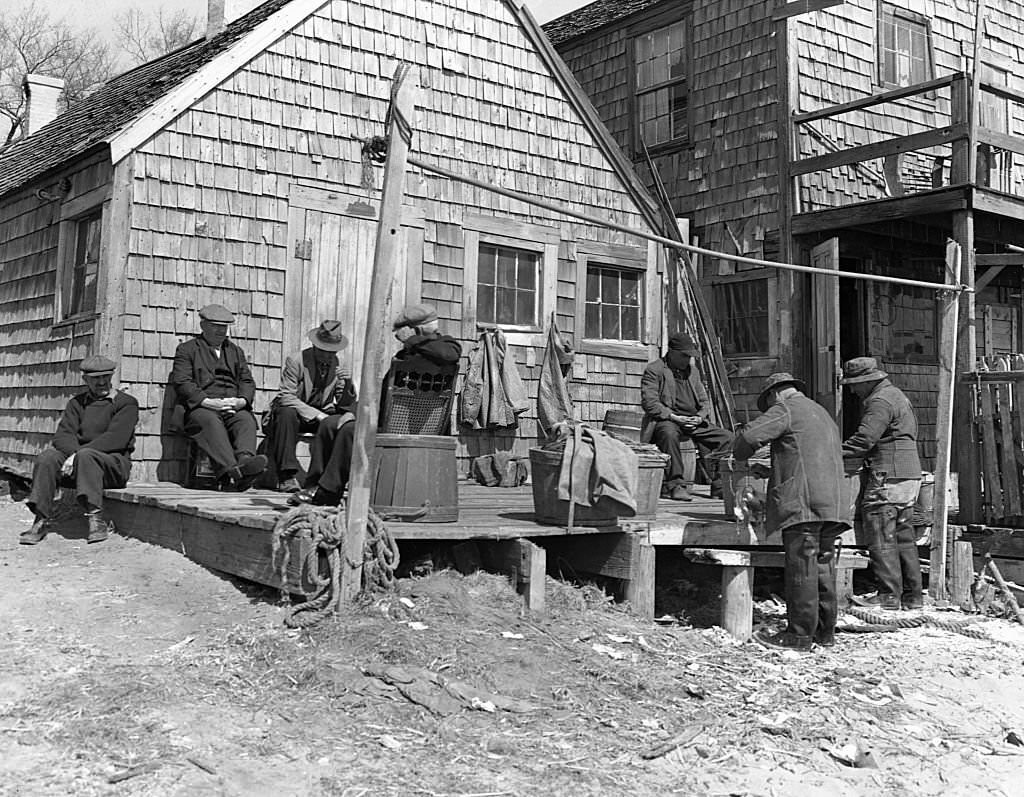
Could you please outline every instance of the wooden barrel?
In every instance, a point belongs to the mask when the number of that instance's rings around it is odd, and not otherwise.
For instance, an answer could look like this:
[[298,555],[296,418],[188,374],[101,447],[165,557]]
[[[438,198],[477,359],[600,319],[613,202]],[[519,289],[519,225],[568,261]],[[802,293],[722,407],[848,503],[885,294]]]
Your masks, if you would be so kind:
[[407,522],[456,522],[459,516],[457,485],[456,439],[447,436],[389,434],[378,434],[371,464],[371,507],[386,519]]
[[643,414],[642,412],[629,410],[607,410],[605,416],[603,424],[603,430],[620,439],[635,442],[640,442]]

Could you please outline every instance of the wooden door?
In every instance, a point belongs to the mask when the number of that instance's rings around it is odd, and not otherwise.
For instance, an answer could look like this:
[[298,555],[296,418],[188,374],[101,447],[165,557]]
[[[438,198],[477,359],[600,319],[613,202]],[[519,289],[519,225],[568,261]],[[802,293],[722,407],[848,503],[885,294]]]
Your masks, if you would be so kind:
[[[350,345],[341,354],[354,375],[358,375],[361,369],[380,202],[323,189],[293,186],[289,196],[290,206],[288,238],[289,264],[285,288],[285,315],[283,333],[285,354],[296,352],[308,345],[307,332],[325,319],[340,320]],[[422,237],[423,215],[411,207],[406,209],[398,263],[392,288],[392,306],[397,308],[406,303],[419,301],[422,269]]]
[[[814,362],[812,393],[814,398],[832,414],[837,423],[841,423],[841,355],[839,349],[839,278],[815,274],[812,278],[813,292],[813,340]],[[814,268],[837,270],[839,265],[839,238],[832,238],[812,249],[811,264]]]

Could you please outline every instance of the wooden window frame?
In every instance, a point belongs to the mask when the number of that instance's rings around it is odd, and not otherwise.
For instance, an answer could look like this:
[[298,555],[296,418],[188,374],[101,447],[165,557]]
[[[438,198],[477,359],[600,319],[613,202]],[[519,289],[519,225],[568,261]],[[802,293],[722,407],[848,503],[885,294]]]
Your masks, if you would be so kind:
[[[464,272],[462,338],[475,340],[482,329],[502,329],[509,345],[532,346],[543,346],[547,322],[557,305],[558,254],[561,233],[559,228],[529,223],[510,218],[467,213],[463,218],[464,241]],[[519,326],[479,323],[477,319],[477,288],[479,269],[479,252],[481,243],[514,248],[538,253],[538,316],[536,325]]]
[[[729,354],[725,353],[725,346],[722,346],[723,356],[730,360],[755,360],[779,357],[779,338],[776,311],[778,291],[778,276],[760,269],[739,272],[738,274],[716,276],[707,280],[710,295],[708,299],[713,313],[717,312],[717,304],[715,300],[715,288],[720,285],[758,280],[765,280],[768,294],[767,307],[768,341],[767,352],[760,352]],[[719,327],[723,324],[716,317],[715,322]]]
[[[110,243],[110,222],[109,203],[111,195],[111,186],[101,186],[64,203],[61,207],[59,225],[53,327],[99,317],[104,303],[106,279],[105,271]],[[71,300],[78,238],[77,231],[80,222],[96,214],[100,215],[100,246],[97,270],[95,307],[87,311],[65,316],[65,311]]]
[[[664,154],[676,151],[691,145],[693,140],[693,116],[689,101],[692,92],[693,74],[693,25],[688,3],[683,14],[673,10],[648,19],[628,29],[627,61],[629,97],[630,133],[634,159],[645,159],[639,115],[639,95],[683,83],[687,86],[687,117],[685,127],[685,134],[669,141],[647,146],[648,154]],[[682,21],[685,29],[686,51],[684,55],[685,65],[685,78],[669,80],[640,92],[637,88],[636,41],[638,37],[670,26]]]
[[[885,50],[883,44],[883,24],[887,11],[890,16],[923,26],[926,32],[928,64],[927,69],[928,73],[921,82],[933,79],[935,74],[935,64],[934,37],[930,18],[925,15],[899,7],[892,3],[879,0],[877,8],[876,31],[876,84],[885,89],[902,88],[902,84],[885,81]],[[911,101],[926,99],[933,100],[936,96],[936,92],[929,92],[920,96],[907,98]],[[914,81],[907,85],[913,85]]]
[[[590,242],[581,242],[576,248],[575,346],[580,353],[647,361],[656,350],[661,326],[660,315],[661,305],[660,296],[662,265],[661,247],[650,241],[646,248],[641,247]],[[636,342],[616,341],[585,337],[586,282],[588,269],[591,264],[602,265],[639,272],[643,275],[643,288],[641,296],[641,340]]]

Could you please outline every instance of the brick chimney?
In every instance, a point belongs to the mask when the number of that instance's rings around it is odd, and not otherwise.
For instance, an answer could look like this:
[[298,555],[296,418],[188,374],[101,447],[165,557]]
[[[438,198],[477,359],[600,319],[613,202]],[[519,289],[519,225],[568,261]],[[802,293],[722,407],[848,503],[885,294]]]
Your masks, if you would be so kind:
[[251,7],[254,3],[243,0],[207,0],[208,6],[206,39],[212,38],[224,30],[226,26],[242,15],[243,8],[247,5]]
[[23,88],[27,103],[26,113],[23,124],[23,131],[26,136],[31,135],[50,122],[58,115],[57,104],[65,85],[62,79],[36,74],[29,74],[24,77]]

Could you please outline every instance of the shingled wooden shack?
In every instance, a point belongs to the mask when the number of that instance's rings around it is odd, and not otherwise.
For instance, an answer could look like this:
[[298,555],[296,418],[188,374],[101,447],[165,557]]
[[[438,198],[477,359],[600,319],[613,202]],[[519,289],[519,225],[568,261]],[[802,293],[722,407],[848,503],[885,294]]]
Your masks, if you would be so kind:
[[[256,409],[265,409],[276,389],[283,357],[302,346],[308,329],[333,316],[347,323],[354,371],[358,375],[379,196],[379,171],[365,182],[362,141],[383,133],[391,80],[399,59],[418,67],[421,90],[412,152],[442,166],[646,231],[657,231],[657,207],[528,11],[516,0],[403,0],[385,5],[353,0],[271,0],[180,50],[123,74],[45,127],[0,154],[0,465],[22,475],[48,440],[62,406],[80,383],[76,364],[87,353],[106,353],[120,360],[120,386],[139,398],[142,409],[134,479],[181,478],[184,442],[169,432],[167,379],[176,345],[198,330],[197,308],[213,301],[239,315],[232,334],[249,355],[259,390]],[[578,349],[572,389],[582,420],[599,421],[607,409],[636,407],[640,372],[661,345],[664,251],[643,239],[564,217],[413,169],[406,184],[403,247],[394,301],[426,301],[438,306],[443,331],[459,336],[468,347],[483,327],[503,328],[528,388],[534,394],[550,315]],[[462,431],[461,458],[498,446],[524,453],[536,435],[532,409],[514,430]]]
[[[593,102],[620,146],[652,188],[661,182],[677,216],[686,217],[701,246],[734,255],[943,283],[946,240],[953,238],[964,251],[965,281],[972,285],[977,267],[977,295],[964,298],[959,371],[973,371],[975,356],[1022,352],[1021,310],[1024,219],[1024,4],[1016,0],[999,2],[820,0],[801,2],[730,0],[599,0],[545,25],[545,30]],[[817,399],[839,412],[843,401],[836,379],[840,361],[863,354],[875,355],[917,406],[926,468],[935,456],[938,347],[937,296],[933,289],[814,277],[706,257],[699,262],[699,280],[714,310],[737,404],[751,409],[760,379],[774,370],[791,370],[807,379]],[[967,405],[961,417],[960,430],[971,427]],[[844,414],[848,433],[856,412]]]

